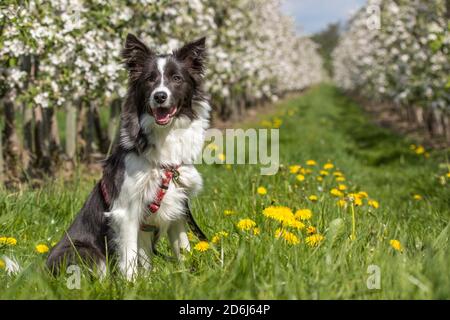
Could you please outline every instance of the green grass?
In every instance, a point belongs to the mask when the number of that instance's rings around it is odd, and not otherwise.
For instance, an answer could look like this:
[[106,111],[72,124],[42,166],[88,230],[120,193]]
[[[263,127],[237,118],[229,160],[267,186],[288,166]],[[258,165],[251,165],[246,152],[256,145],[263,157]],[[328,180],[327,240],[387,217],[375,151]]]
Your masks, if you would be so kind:
[[[302,95],[279,104],[276,115],[284,120],[280,130],[280,160],[283,166],[275,176],[260,176],[258,166],[237,165],[228,170],[224,165],[200,166],[204,181],[204,191],[193,203],[193,211],[199,224],[210,237],[216,232],[224,230],[230,233],[223,243],[204,253],[195,251],[179,264],[154,257],[152,272],[146,276],[142,275],[133,283],[128,283],[116,274],[110,274],[103,282],[84,274],[80,290],[69,290],[66,285],[67,275],[54,279],[48,276],[43,266],[46,257],[33,251],[36,244],[56,242],[80,208],[95,182],[94,177],[81,177],[69,183],[60,181],[50,182],[44,189],[13,192],[0,191],[0,235],[17,238],[17,245],[0,247],[0,253],[15,257],[25,269],[20,274],[10,277],[0,268],[0,299],[259,299],[450,299],[449,245],[450,181],[441,179],[448,171],[448,152],[435,150],[428,159],[409,150],[410,141],[373,125],[361,109],[332,86],[321,84]],[[331,174],[321,182],[317,181],[318,167],[301,182],[287,169],[288,165],[305,163],[310,158],[322,165],[329,160],[345,174],[349,191],[367,191],[370,197],[379,201],[380,207],[376,210],[365,205],[356,208],[356,239],[351,241],[352,223],[350,210],[338,207],[330,190],[338,185]],[[305,231],[293,231],[301,240],[300,244],[291,246],[273,236],[278,225],[264,218],[261,211],[272,203],[287,206],[293,209],[308,208],[314,213],[310,222],[326,237],[319,247],[311,248],[305,244]],[[381,272],[381,290],[371,290],[366,286],[368,265],[377,265]],[[235,225],[241,218],[252,218],[262,232],[257,236],[238,230]],[[390,239],[398,239],[404,248],[402,252],[395,251],[389,244]],[[265,196],[257,195],[257,186],[265,186],[269,192]],[[319,197],[317,204],[307,200],[312,193]],[[227,209],[235,210],[236,215],[226,216],[222,213]],[[423,195],[423,201],[413,200],[413,194]],[[160,246],[166,252],[168,246],[164,241]],[[243,127],[252,127],[256,124],[245,123]]]

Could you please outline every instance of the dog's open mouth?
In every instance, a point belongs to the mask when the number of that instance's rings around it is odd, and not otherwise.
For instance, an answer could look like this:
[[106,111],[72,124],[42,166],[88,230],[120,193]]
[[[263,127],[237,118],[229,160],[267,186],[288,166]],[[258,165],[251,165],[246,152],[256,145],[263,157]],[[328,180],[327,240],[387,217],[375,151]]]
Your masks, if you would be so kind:
[[164,108],[160,107],[153,109],[152,110],[153,115],[157,124],[160,125],[165,125],[169,123],[171,119],[175,114],[177,110],[177,106],[173,106],[169,108]]

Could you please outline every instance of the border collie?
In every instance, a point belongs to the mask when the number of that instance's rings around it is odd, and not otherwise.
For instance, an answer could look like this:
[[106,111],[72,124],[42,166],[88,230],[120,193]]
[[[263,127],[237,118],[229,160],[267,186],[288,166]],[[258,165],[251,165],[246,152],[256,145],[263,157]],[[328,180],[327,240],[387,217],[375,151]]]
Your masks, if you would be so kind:
[[193,165],[195,159],[201,152],[204,141],[204,135],[209,123],[210,106],[202,90],[206,56],[205,37],[190,43],[168,55],[158,55],[132,34],[128,34],[122,56],[129,75],[128,93],[122,108],[120,134],[111,154],[104,162],[102,179],[94,188],[83,207],[61,240],[52,250],[46,264],[54,273],[58,273],[63,263],[67,265],[79,263],[79,259],[100,271],[101,275],[105,275],[107,255],[114,253],[121,271],[130,281],[136,276],[138,265],[149,270],[151,254],[156,252],[155,245],[160,236],[167,235],[175,258],[180,258],[180,250],[191,250],[186,231],[186,222],[201,240],[207,240],[193,219],[189,207],[189,199],[201,189],[202,179]]

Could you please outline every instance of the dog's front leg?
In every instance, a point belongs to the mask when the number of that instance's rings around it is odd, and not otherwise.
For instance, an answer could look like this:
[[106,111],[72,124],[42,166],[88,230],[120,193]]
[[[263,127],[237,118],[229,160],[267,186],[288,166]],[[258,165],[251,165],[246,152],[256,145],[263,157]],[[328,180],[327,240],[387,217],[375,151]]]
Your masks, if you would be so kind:
[[131,207],[126,210],[116,210],[113,214],[114,228],[116,235],[116,242],[118,247],[119,263],[119,267],[122,273],[129,281],[133,280],[137,272],[138,256],[138,241],[139,221],[136,209]]
[[179,260],[181,259],[181,250],[190,251],[190,245],[185,226],[185,220],[179,220],[171,223],[168,230],[168,236],[173,253],[176,259]]

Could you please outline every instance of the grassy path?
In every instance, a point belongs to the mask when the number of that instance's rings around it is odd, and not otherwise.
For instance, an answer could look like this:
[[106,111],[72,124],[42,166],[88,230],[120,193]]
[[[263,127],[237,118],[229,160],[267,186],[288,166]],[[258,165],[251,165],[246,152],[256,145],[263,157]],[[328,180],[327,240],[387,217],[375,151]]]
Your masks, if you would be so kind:
[[[26,269],[17,276],[9,277],[0,268],[0,298],[76,298],[113,299],[136,298],[140,299],[191,298],[197,299],[234,298],[302,299],[349,298],[355,299],[428,298],[450,299],[450,259],[448,243],[450,207],[450,183],[447,153],[433,151],[430,156],[410,150],[410,142],[370,123],[360,109],[331,86],[323,85],[312,89],[302,96],[280,104],[276,118],[281,118],[280,137],[280,160],[284,167],[274,176],[260,176],[258,166],[201,166],[204,182],[204,192],[194,201],[193,210],[199,223],[210,237],[221,230],[228,234],[204,252],[195,251],[179,265],[155,257],[153,273],[130,284],[113,275],[101,282],[83,277],[80,290],[69,290],[66,285],[67,277],[52,280],[41,270],[45,255],[36,253],[34,247],[41,242],[48,245],[59,238],[64,228],[78,211],[94,182],[93,178],[83,178],[69,185],[57,182],[41,190],[8,194],[0,191],[0,235],[17,238],[17,245],[0,245],[0,254],[14,255]],[[276,238],[280,223],[263,215],[263,209],[272,205],[285,206],[297,214],[296,222],[286,222],[280,238]],[[324,239],[312,247],[307,229],[311,225]],[[289,216],[289,209],[274,208],[271,212],[278,217],[283,213]],[[240,230],[247,225],[241,219],[250,219],[256,223],[257,231],[248,223],[249,231]],[[369,289],[366,281],[375,285],[379,270],[380,289]],[[401,250],[396,250],[389,244],[392,239],[400,240]],[[340,207],[338,203],[340,184],[344,197]],[[263,186],[267,191],[266,195],[257,194],[257,188]],[[348,194],[362,191],[368,194],[368,199],[361,193],[353,198]],[[296,212],[299,209],[311,209],[312,217],[308,219],[307,211]],[[317,165],[307,166],[307,160],[315,160]],[[361,201],[362,205],[353,206],[351,200]],[[317,201],[310,201],[310,195],[317,196]]]

